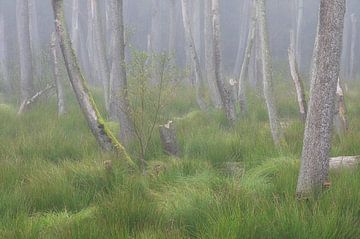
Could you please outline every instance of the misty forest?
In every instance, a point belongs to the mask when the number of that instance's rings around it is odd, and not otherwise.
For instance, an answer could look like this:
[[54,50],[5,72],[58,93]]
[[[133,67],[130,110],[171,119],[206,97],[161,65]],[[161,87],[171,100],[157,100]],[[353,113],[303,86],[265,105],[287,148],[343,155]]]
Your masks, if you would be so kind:
[[95,238],[183,239],[280,238],[360,238],[360,22],[360,2],[356,0],[0,0],[0,238]]

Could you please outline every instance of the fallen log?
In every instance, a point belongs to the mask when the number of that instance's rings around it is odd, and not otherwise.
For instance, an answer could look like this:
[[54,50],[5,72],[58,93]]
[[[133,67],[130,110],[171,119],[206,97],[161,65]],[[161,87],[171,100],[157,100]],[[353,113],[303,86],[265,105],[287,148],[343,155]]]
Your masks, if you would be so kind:
[[329,165],[330,169],[334,169],[351,168],[355,168],[360,162],[360,156],[338,156],[340,157],[336,157],[330,158]]

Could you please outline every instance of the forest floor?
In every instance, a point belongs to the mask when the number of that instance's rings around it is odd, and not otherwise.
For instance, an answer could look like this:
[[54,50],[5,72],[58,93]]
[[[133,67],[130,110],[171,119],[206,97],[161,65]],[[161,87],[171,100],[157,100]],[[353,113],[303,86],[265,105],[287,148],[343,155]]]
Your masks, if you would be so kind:
[[[279,85],[277,95],[282,121],[286,121],[285,133],[287,145],[277,150],[272,143],[265,106],[262,99],[253,92],[249,94],[249,113],[240,119],[233,129],[229,129],[223,116],[217,112],[202,113],[198,111],[189,92],[183,89],[172,102],[165,118],[175,119],[182,152],[181,160],[169,157],[162,152],[157,131],[147,154],[148,165],[146,175],[130,170],[119,160],[101,152],[87,127],[76,102],[70,97],[68,112],[64,117],[57,118],[55,98],[40,102],[21,117],[16,116],[16,109],[10,104],[0,104],[0,238],[155,238],[315,238],[360,238],[360,169],[331,172],[331,186],[317,200],[300,202],[295,199],[295,193],[304,127],[298,119],[296,100],[291,82]],[[360,155],[360,86],[352,86],[346,94],[350,125],[350,131],[343,137],[334,136],[331,156]],[[104,165],[105,160],[113,160],[113,171],[109,174]],[[226,168],[227,162],[237,162],[235,169],[230,172]],[[101,102],[100,94],[96,94],[97,102]],[[114,130],[118,128],[113,123],[109,126]]]

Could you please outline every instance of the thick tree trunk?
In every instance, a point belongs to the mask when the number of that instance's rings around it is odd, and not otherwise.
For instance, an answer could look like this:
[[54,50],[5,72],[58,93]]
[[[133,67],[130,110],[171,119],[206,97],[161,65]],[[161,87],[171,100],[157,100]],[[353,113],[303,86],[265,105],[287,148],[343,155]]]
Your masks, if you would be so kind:
[[283,140],[283,135],[281,131],[278,114],[276,106],[275,98],[273,90],[272,67],[271,62],[270,49],[269,45],[267,24],[265,0],[256,0],[257,15],[259,23],[261,44],[261,52],[263,75],[263,87],[264,95],[268,111],[269,118],[272,135],[275,145],[279,145]]
[[356,76],[355,71],[355,67],[354,69],[355,63],[356,46],[357,38],[357,18],[355,14],[352,14],[351,17],[351,39],[350,50],[349,69],[349,79],[351,80],[355,80]]
[[246,113],[247,111],[247,102],[245,88],[245,81],[247,76],[248,78],[248,73],[251,56],[252,51],[253,49],[255,36],[256,26],[256,13],[257,12],[253,11],[251,19],[246,47],[244,57],[243,63],[241,69],[240,76],[238,82],[238,99],[240,106],[241,113]]
[[112,41],[111,39],[112,45],[111,49],[112,55],[112,61],[111,78],[112,86],[110,110],[112,117],[120,121],[120,139],[123,144],[127,145],[134,136],[133,128],[129,114],[128,87],[127,80],[125,56],[124,24],[123,13],[123,0],[111,0],[111,11],[110,18],[111,16]]
[[293,31],[291,31],[290,36],[290,46],[288,50],[289,64],[290,68],[290,72],[295,86],[300,115],[301,120],[304,122],[306,121],[307,109],[307,103],[305,97],[304,85],[299,73],[298,66],[296,59],[295,50],[295,42],[294,35]]
[[101,77],[101,81],[103,85],[104,92],[105,106],[108,112],[110,111],[109,104],[109,100],[110,96],[109,91],[109,85],[110,79],[109,68],[106,55],[106,38],[104,37],[104,33],[102,30],[102,24],[100,11],[99,0],[91,0],[93,6],[94,14],[94,38],[95,42],[94,42],[97,54],[97,59],[99,75]]
[[183,0],[181,1],[182,5],[183,25],[184,25],[186,42],[188,48],[191,54],[192,62],[192,67],[195,71],[195,78],[196,98],[198,105],[199,106],[201,110],[206,111],[207,109],[207,105],[204,99],[202,88],[203,81],[200,63],[197,51],[196,50],[192,32],[190,19],[188,15],[188,0]]
[[17,30],[19,50],[20,68],[20,91],[21,97],[20,101],[22,102],[26,100],[32,96],[34,91],[33,86],[33,70],[32,63],[31,46],[29,28],[29,12],[28,1],[17,0],[17,7],[16,11],[17,17]]
[[133,163],[125,149],[116,139],[106,127],[103,120],[98,112],[94,101],[89,90],[85,84],[85,80],[80,70],[78,62],[70,40],[68,32],[66,28],[64,12],[64,5],[63,0],[52,0],[52,4],[54,12],[55,22],[55,27],[58,35],[61,48],[69,78],[79,104],[82,110],[89,127],[101,148],[105,151],[118,153],[120,157],[128,162],[128,163],[133,164]]
[[217,88],[215,72],[213,57],[213,37],[212,14],[212,10],[211,1],[204,1],[204,27],[205,61],[205,68],[207,80],[209,88],[210,97],[215,108],[221,108],[222,104],[220,94],[218,88]]
[[318,33],[316,51],[314,60],[315,64],[313,74],[310,101],[304,136],[304,141],[301,165],[297,188],[297,196],[300,198],[306,198],[313,195],[320,190],[328,176],[329,162],[329,153],[331,145],[331,141],[337,81],[339,76],[343,29],[346,4],[346,0],[335,0],[331,1],[325,0],[321,0],[320,5]]
[[221,99],[223,108],[225,111],[226,117],[230,124],[234,124],[236,120],[236,109],[234,100],[230,90],[227,88],[223,79],[222,68],[221,40],[220,17],[219,4],[219,0],[212,0],[212,11],[213,33],[213,57],[215,73],[215,77],[217,85],[218,90],[220,94]]
[[53,63],[52,64],[53,71],[53,75],[56,87],[57,98],[58,116],[64,115],[66,111],[65,106],[65,99],[64,94],[63,83],[60,74],[60,67],[58,49],[58,42],[56,32],[53,32],[51,38],[51,54]]

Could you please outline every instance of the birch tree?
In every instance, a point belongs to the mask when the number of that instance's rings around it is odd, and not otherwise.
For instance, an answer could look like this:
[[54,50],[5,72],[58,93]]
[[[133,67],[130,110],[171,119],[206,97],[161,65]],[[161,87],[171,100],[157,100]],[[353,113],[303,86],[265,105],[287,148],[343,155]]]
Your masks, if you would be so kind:
[[349,72],[349,79],[351,80],[355,80],[356,75],[355,72],[355,58],[357,38],[357,18],[355,14],[351,14],[351,18],[350,16],[351,22],[351,42],[350,47]]
[[56,32],[53,32],[51,38],[50,49],[51,47],[52,65],[53,75],[56,87],[57,99],[58,116],[64,115],[66,111],[65,108],[65,100],[63,84],[60,74],[60,64],[59,60],[60,60],[58,52],[58,42]]
[[232,124],[236,121],[236,110],[234,100],[230,91],[226,86],[224,80],[223,81],[222,65],[221,42],[220,16],[219,5],[219,0],[212,0],[212,12],[213,34],[213,57],[215,73],[215,77],[217,85],[221,99],[223,108],[225,112],[227,120]]
[[207,109],[207,105],[202,94],[202,88],[201,86],[203,82],[201,69],[200,62],[196,48],[192,32],[190,19],[188,13],[189,9],[188,0],[183,0],[181,1],[182,7],[183,23],[185,31],[186,45],[190,52],[191,53],[192,65],[195,72],[195,77],[196,97],[197,103],[201,110],[206,111]]
[[297,187],[297,194],[298,198],[308,198],[320,191],[328,177],[329,163],[329,153],[331,145],[332,128],[335,104],[335,97],[340,68],[340,62],[344,21],[346,5],[346,0],[335,0],[331,1],[325,0],[321,0],[320,4],[319,19],[315,57],[312,77],[309,107],[304,136],[304,141],[301,160],[301,165]]
[[64,5],[63,0],[52,0],[52,4],[55,20],[55,26],[59,39],[60,46],[70,81],[78,102],[90,129],[99,144],[104,151],[113,152],[117,153],[122,159],[133,165],[133,163],[125,149],[116,139],[106,127],[102,118],[97,109],[94,101],[89,90],[86,85],[85,80],[80,70],[79,66],[68,32],[66,28],[64,10]]
[[11,88],[10,83],[8,68],[7,57],[7,41],[6,39],[5,20],[3,15],[0,11],[0,78],[2,78],[5,88],[5,89],[8,93],[10,89]]
[[273,88],[272,69],[270,51],[267,26],[266,11],[265,0],[256,0],[257,17],[258,17],[261,46],[262,73],[263,75],[263,90],[268,112],[269,119],[272,136],[274,141],[275,145],[279,145],[283,140],[283,134],[282,134],[278,115]]
[[212,10],[211,1],[204,1],[204,35],[205,57],[205,69],[210,95],[211,100],[213,105],[218,109],[222,107],[221,97],[216,83],[215,71],[213,57],[214,48],[213,45],[213,37],[212,14]]
[[123,0],[110,0],[111,8],[111,12],[110,17],[111,21],[112,37],[111,41],[112,45],[111,49],[112,55],[112,60],[111,79],[112,87],[110,106],[110,111],[113,117],[120,121],[120,139],[123,144],[127,145],[134,135],[133,129],[130,117],[128,107],[129,109],[128,90],[125,57],[124,23],[123,12]]
[[253,12],[251,17],[251,21],[249,29],[248,37],[245,50],[243,63],[241,68],[240,75],[238,82],[239,87],[238,92],[238,100],[240,105],[240,109],[243,114],[247,111],[247,103],[245,89],[245,80],[248,75],[249,66],[251,57],[251,55],[254,43],[256,27],[256,12],[254,11],[254,7]]
[[28,1],[17,0],[16,12],[17,24],[17,35],[19,48],[20,70],[20,86],[21,102],[23,102],[32,96],[34,92],[33,85],[33,71],[32,60],[31,47],[29,27],[29,10]]
[[301,40],[303,24],[304,5],[304,4],[303,0],[297,0],[297,13],[296,28],[296,32],[295,47],[295,55],[298,63],[298,67],[300,68],[301,60],[301,48],[302,44]]

